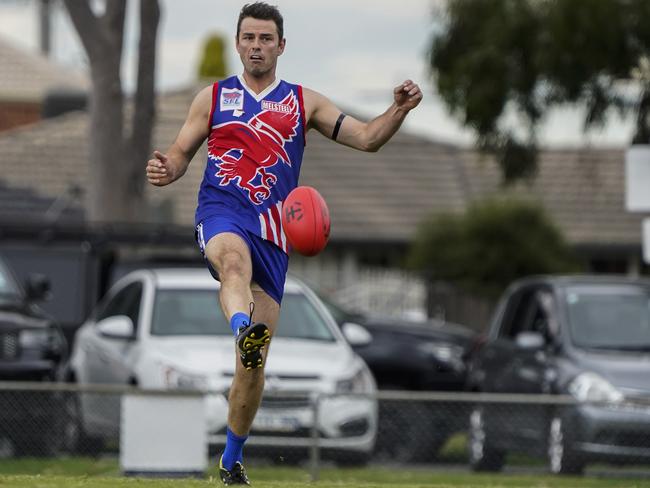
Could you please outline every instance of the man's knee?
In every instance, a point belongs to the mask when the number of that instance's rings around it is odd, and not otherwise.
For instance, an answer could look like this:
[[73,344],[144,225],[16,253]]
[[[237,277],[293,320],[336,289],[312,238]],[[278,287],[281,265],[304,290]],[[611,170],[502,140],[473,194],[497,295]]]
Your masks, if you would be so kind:
[[213,237],[206,246],[206,255],[210,263],[217,272],[219,276],[220,281],[226,281],[234,279],[242,278],[250,281],[251,270],[250,255],[249,249],[241,237],[235,234],[229,233],[224,233]]
[[211,264],[215,266],[221,280],[223,281],[227,281],[234,278],[242,278],[251,280],[247,276],[249,268],[247,265],[246,258],[237,250],[225,250],[219,255],[215,257],[215,262]]

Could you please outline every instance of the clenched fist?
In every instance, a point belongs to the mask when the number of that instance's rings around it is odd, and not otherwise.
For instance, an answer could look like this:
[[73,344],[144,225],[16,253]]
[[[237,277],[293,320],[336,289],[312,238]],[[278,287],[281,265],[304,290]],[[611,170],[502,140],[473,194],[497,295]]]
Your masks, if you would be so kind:
[[155,186],[164,186],[174,181],[174,169],[170,163],[168,157],[164,154],[158,151],[153,151],[153,158],[148,161],[146,171],[148,182]]
[[394,88],[394,100],[397,107],[406,111],[409,111],[417,106],[421,102],[423,95],[419,86],[411,80],[406,80],[406,81]]

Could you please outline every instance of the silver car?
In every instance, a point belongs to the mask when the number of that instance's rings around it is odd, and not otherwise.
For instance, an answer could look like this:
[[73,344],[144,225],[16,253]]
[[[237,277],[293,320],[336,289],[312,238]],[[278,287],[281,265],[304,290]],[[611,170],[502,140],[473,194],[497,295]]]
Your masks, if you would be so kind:
[[[150,269],[131,272],[116,283],[91,316],[77,332],[67,377],[81,385],[94,384],[135,385],[144,389],[195,389],[205,391],[210,444],[218,448],[225,440],[227,409],[227,391],[232,381],[235,363],[235,351],[233,334],[218,305],[219,284],[203,268]],[[318,422],[324,455],[342,463],[362,464],[367,461],[374,447],[377,425],[376,384],[365,363],[352,350],[325,306],[306,285],[290,277],[286,284],[279,325],[272,342],[266,368],[266,395],[255,419],[247,447],[278,445],[280,450],[303,451],[305,444],[297,439],[309,436],[313,415],[311,399],[314,393],[321,394]],[[76,435],[96,441],[118,437],[120,418],[119,399],[115,396],[83,394],[78,403]]]

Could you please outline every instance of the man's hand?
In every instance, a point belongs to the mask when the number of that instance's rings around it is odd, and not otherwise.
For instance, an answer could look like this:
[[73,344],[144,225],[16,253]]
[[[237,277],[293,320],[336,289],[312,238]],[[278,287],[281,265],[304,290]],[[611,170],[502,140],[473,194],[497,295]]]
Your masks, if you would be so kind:
[[173,169],[169,163],[168,157],[158,151],[154,151],[153,158],[148,161],[146,171],[148,182],[155,186],[164,186],[169,184],[174,181],[173,174],[174,173]]
[[406,80],[394,89],[394,100],[397,108],[408,112],[417,106],[422,99],[423,95],[418,85],[411,80]]

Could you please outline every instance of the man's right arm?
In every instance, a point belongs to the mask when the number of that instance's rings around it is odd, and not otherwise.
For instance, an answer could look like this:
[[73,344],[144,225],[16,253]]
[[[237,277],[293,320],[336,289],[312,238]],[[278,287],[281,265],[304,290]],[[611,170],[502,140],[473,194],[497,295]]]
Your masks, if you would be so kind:
[[165,186],[180,178],[185,172],[196,152],[209,134],[209,118],[211,110],[212,96],[212,86],[208,86],[200,91],[195,98],[190,107],[188,115],[176,139],[165,154],[158,151],[153,151],[153,157],[148,161],[146,171],[148,182],[156,186]]

